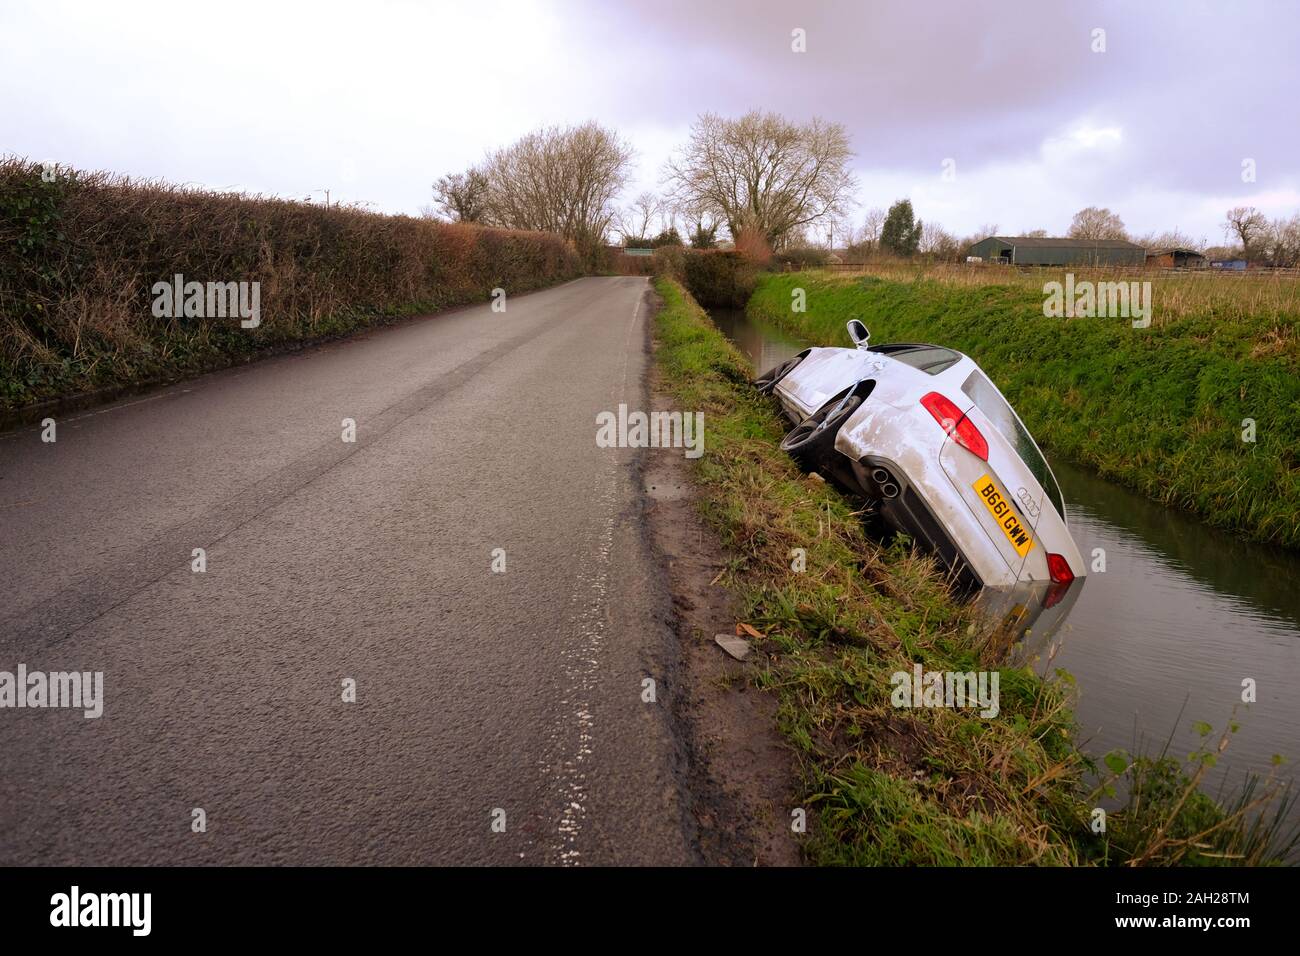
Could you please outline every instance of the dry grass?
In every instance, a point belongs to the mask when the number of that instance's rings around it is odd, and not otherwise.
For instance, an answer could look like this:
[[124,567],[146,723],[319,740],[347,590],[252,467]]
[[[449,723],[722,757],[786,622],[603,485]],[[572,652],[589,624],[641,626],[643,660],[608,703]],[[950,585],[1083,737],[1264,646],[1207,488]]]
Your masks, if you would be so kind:
[[961,286],[1009,286],[1041,293],[1044,282],[1059,281],[1065,272],[1072,272],[1077,282],[1151,281],[1156,310],[1153,324],[1190,316],[1246,321],[1254,325],[1263,320],[1275,322],[1278,339],[1294,350],[1297,344],[1296,316],[1300,314],[1300,275],[1263,272],[1236,273],[1205,270],[1178,272],[1159,270],[1047,267],[1029,269],[989,264],[937,263],[880,258],[859,267],[834,270],[837,275],[871,275],[896,281],[912,281],[923,278]]

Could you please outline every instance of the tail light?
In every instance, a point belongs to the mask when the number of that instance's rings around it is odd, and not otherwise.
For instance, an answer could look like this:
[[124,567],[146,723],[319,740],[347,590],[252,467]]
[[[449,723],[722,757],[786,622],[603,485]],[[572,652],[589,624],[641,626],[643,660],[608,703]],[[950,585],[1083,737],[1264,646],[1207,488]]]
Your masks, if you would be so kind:
[[1068,584],[1074,580],[1074,575],[1067,561],[1063,556],[1053,553],[1047,553],[1047,559],[1048,569],[1053,582],[1059,584]]
[[925,395],[920,402],[931,414],[944,430],[959,444],[987,463],[988,457],[988,443],[973,422],[949,399],[937,391]]

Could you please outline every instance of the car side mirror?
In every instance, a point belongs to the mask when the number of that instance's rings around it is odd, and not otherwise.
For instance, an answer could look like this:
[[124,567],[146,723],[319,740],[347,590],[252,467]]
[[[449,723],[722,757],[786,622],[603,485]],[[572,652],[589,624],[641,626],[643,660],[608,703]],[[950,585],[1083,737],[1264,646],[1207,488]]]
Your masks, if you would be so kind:
[[868,347],[870,336],[870,332],[862,321],[854,319],[847,322],[847,328],[849,336],[858,348],[863,349]]

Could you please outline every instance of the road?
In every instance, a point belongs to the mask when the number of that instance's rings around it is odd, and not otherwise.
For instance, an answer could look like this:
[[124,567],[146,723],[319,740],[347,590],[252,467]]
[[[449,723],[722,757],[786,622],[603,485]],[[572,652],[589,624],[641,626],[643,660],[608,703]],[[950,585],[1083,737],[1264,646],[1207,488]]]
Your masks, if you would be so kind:
[[[668,707],[675,655],[665,584],[644,540],[636,450],[597,448],[595,416],[622,403],[645,408],[648,333],[644,278],[589,278],[507,301],[504,314],[484,305],[409,322],[202,378],[61,420],[53,444],[34,427],[0,436],[0,671],[103,671],[105,712],[97,720],[68,709],[0,709],[0,864],[672,864],[696,862],[678,739]],[[343,441],[343,419],[356,422],[356,441]],[[191,568],[195,548],[206,551],[206,571]],[[492,570],[495,548],[505,551],[505,573]],[[646,678],[655,679],[656,702],[643,700]],[[345,701],[344,681],[355,681],[355,702]]]

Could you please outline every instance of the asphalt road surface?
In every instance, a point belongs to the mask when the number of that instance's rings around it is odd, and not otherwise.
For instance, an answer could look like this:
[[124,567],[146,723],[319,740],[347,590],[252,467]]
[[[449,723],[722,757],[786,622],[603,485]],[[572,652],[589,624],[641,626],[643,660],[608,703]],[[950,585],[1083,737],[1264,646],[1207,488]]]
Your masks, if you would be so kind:
[[[668,698],[674,657],[662,581],[643,538],[636,450],[596,447],[596,413],[644,405],[648,333],[644,278],[589,278],[508,301],[504,314],[480,306],[419,320],[202,378],[60,420],[54,444],[33,427],[0,436],[0,671],[103,671],[103,717],[66,709],[0,708],[0,864],[437,864],[688,863],[697,860]],[[196,547],[206,551],[206,572],[191,569]],[[356,422],[356,441],[343,442],[343,419]],[[494,549],[504,550],[505,573],[493,572]],[[645,702],[645,679],[655,679],[656,703]],[[344,701],[347,680],[355,681],[356,702]]]

